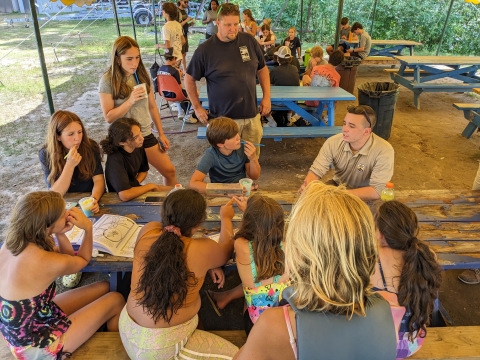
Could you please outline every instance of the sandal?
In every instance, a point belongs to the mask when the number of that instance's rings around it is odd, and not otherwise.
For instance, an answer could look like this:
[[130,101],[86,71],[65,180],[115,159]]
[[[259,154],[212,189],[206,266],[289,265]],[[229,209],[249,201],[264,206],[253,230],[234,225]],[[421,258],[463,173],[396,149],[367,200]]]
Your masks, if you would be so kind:
[[67,288],[73,288],[77,286],[80,282],[82,273],[80,272],[77,273],[63,276],[62,281],[63,286],[64,286]]
[[207,298],[211,304],[216,314],[217,314],[220,318],[221,314],[217,306],[215,299],[213,295],[211,295],[209,294],[214,292],[210,290],[206,290],[205,293],[205,294]]

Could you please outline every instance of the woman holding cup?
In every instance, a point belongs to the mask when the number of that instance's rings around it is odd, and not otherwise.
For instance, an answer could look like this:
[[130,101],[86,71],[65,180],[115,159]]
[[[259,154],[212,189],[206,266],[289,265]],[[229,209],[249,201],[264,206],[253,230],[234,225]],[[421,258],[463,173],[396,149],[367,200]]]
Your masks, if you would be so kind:
[[[96,142],[88,137],[82,122],[77,115],[69,111],[59,110],[52,115],[49,123],[46,142],[38,154],[44,174],[44,178],[48,188],[63,195],[73,192],[86,192],[91,193],[91,215],[99,211],[98,201],[105,191],[105,184],[99,146]],[[62,282],[65,287],[72,288],[79,284],[81,277],[81,272],[63,277]]]
[[[116,39],[112,49],[110,68],[105,72],[100,81],[99,88],[100,103],[105,120],[110,124],[123,117],[133,118],[140,123],[142,136],[144,137],[144,147],[149,164],[156,168],[164,178],[165,185],[173,186],[177,183],[176,174],[176,169],[165,151],[170,148],[169,140],[164,136],[160,115],[154,98],[153,89],[148,72],[145,68],[140,55],[139,45],[135,40],[127,36],[121,36]],[[151,123],[152,121],[159,133],[159,140],[152,134]]]
[[218,0],[211,0],[207,10],[204,15],[203,17],[202,24],[207,25],[206,30],[205,38],[208,39],[217,33],[218,29],[216,24],[218,7],[219,7]]

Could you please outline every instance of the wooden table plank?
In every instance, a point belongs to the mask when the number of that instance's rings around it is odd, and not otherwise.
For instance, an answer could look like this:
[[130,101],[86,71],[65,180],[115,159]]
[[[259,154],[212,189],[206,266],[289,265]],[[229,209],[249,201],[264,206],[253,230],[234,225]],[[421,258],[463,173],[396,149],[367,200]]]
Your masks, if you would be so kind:
[[395,58],[403,63],[410,65],[476,65],[480,64],[480,56],[395,56]]
[[371,43],[373,45],[397,45],[416,46],[423,46],[423,43],[418,42],[409,40],[383,40],[377,39],[373,40],[372,38]]
[[[274,102],[289,101],[322,100],[349,100],[353,101],[356,100],[355,96],[339,87],[321,87],[287,86],[271,86],[271,101]],[[208,101],[207,86],[203,85],[200,90],[199,99],[201,101]],[[259,85],[256,86],[257,100],[261,100],[263,97],[263,93],[261,88]]]

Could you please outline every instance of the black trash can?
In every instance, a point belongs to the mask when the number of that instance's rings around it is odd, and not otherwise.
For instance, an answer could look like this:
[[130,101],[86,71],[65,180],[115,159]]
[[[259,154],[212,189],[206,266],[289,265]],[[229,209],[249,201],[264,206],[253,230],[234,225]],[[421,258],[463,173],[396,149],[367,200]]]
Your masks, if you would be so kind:
[[376,124],[373,130],[374,133],[386,140],[390,137],[396,103],[399,91],[399,85],[391,82],[367,82],[358,86],[358,99],[359,105],[368,105],[376,112],[377,118]]
[[355,84],[356,80],[358,66],[361,64],[361,59],[350,59],[347,57],[341,64],[336,67],[337,72],[341,75],[339,87],[352,94],[354,93]]

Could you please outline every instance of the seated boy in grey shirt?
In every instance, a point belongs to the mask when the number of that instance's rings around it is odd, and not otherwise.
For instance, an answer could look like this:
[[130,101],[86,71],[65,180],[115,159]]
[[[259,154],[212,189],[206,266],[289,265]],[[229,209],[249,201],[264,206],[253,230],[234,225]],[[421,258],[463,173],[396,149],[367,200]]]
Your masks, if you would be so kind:
[[237,123],[232,119],[224,117],[220,117],[210,121],[206,131],[206,135],[211,147],[205,150],[205,152],[189,182],[189,187],[195,189],[201,193],[206,193],[206,184],[204,180],[208,173],[211,183],[234,183],[243,178],[248,177],[255,181],[259,178],[261,169],[256,154],[256,147],[250,142],[246,141],[242,144]]

